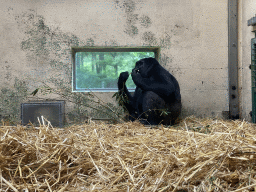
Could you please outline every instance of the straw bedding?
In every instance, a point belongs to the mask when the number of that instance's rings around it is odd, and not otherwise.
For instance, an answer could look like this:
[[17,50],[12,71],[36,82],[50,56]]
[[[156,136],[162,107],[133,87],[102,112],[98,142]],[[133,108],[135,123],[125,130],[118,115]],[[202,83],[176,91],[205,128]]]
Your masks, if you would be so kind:
[[256,132],[255,125],[244,121],[225,121],[218,119],[199,119],[190,117],[183,120],[176,126],[165,128],[161,126],[152,128],[146,127],[136,122],[119,124],[107,124],[91,122],[87,124],[72,126],[63,129],[53,128],[46,122],[39,127],[9,126],[1,126],[0,131],[0,191],[102,191],[191,191],[256,191],[256,160]]

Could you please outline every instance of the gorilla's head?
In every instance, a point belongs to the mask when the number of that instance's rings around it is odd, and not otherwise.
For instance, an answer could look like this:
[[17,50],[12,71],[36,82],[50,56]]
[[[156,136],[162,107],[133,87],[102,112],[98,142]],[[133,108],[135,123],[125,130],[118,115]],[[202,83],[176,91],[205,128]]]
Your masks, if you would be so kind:
[[158,61],[154,58],[150,57],[149,58],[145,58],[140,60],[136,62],[135,67],[133,70],[133,72],[140,73],[143,78],[147,78],[151,76],[154,72],[153,68],[158,65],[159,65]]

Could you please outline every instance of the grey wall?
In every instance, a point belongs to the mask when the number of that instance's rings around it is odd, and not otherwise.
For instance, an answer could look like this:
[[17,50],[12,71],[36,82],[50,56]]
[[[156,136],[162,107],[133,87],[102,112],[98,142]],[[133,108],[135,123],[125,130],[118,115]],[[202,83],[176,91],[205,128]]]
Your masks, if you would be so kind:
[[[22,0],[0,0],[0,40],[1,44],[0,51],[0,87],[1,103],[0,114],[14,114],[18,117],[19,103],[24,101],[42,98],[60,98],[55,94],[44,95],[40,93],[36,97],[26,96],[44,82],[54,85],[53,81],[63,81],[62,86],[71,88],[71,60],[70,47],[75,46],[161,46],[161,58],[160,63],[176,77],[180,84],[183,104],[183,115],[210,116],[217,116],[221,117],[222,111],[228,111],[228,22],[228,13],[227,0],[210,1],[206,0],[163,0],[159,1],[147,0],[81,0],[75,1],[61,0],[57,1],[41,0],[32,1]],[[112,97],[113,93],[97,93],[97,96],[106,102],[115,103]],[[72,110],[72,105],[67,105],[67,111]]]

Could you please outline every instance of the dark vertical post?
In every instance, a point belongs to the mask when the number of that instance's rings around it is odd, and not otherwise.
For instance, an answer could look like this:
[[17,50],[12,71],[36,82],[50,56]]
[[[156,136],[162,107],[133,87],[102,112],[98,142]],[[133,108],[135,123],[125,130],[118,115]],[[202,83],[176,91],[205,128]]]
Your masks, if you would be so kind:
[[238,4],[238,0],[228,0],[228,66],[229,86],[229,110],[230,114],[229,114],[231,119],[238,119],[239,117],[239,107],[238,86],[238,18]]
[[76,90],[76,58],[75,57],[76,53],[74,49],[71,49],[72,55],[72,65],[73,63],[72,68],[72,81],[73,85],[72,90]]

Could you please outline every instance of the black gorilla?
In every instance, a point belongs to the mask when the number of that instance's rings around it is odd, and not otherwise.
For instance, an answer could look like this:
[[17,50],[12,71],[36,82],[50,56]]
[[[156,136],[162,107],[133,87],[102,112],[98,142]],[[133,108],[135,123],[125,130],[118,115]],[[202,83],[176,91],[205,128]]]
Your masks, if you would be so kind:
[[129,113],[129,119],[132,121],[139,119],[141,123],[145,124],[156,125],[161,123],[167,125],[173,124],[179,115],[181,111],[181,98],[179,85],[177,81],[174,76],[170,74],[167,70],[162,67],[155,58],[150,57],[139,60],[132,71],[131,75],[136,87],[134,95],[132,96],[127,89],[125,83],[129,76],[129,72],[122,72],[119,77],[118,81],[118,85],[119,93],[122,97],[128,99],[122,103]]

